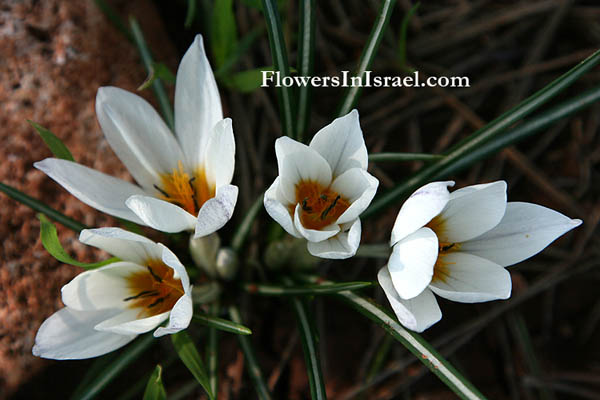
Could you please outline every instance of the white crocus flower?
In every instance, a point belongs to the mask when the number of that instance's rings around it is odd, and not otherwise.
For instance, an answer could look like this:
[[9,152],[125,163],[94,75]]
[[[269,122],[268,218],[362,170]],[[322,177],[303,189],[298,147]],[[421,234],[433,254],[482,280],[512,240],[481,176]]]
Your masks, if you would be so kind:
[[[169,249],[142,236],[117,228],[82,230],[80,237],[81,242],[104,250],[119,258],[119,261],[80,274],[62,288],[62,300],[65,306],[43,322],[36,336],[32,354],[40,357],[54,359],[82,359],[100,356],[123,346],[133,340],[137,335],[154,330],[154,337],[175,333],[188,327],[193,313],[190,282],[185,268]],[[157,327],[168,319],[166,327]]]
[[199,34],[184,56],[178,69],[175,94],[175,137],[152,106],[139,96],[116,87],[103,87],[98,90],[96,101],[96,112],[101,127],[109,144],[139,185],[132,184],[70,161],[50,158],[34,164],[81,201],[103,212],[166,232],[195,231],[195,237],[205,236],[218,230],[231,218],[238,194],[238,188],[230,184],[233,176],[235,159],[235,146],[231,120],[223,118],[220,97],[212,71],[204,51],[202,38]]
[[581,220],[571,219],[553,210],[530,203],[506,201],[506,183],[502,181],[465,187],[450,193],[447,188],[455,182],[432,182],[417,190],[403,205],[394,224],[390,244],[394,247],[388,264],[379,271],[378,280],[400,322],[409,329],[420,333],[441,319],[441,312],[434,294],[456,302],[473,303],[509,298],[512,286],[510,275],[505,268],[535,255],[560,236],[581,224]]
[[268,213],[291,235],[308,240],[308,250],[312,255],[325,258],[341,259],[353,256],[359,246],[361,234],[361,225],[359,216],[367,207],[375,195],[379,181],[367,172],[368,155],[359,121],[358,111],[354,110],[345,116],[336,119],[317,133],[308,146],[286,137],[278,138],[275,144],[279,175],[264,195],[264,204]]

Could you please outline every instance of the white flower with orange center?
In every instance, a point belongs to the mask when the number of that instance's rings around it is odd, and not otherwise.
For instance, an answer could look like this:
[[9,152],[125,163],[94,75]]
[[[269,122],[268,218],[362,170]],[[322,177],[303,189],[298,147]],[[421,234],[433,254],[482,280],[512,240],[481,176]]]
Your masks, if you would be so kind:
[[50,158],[34,164],[81,201],[103,212],[166,232],[195,231],[194,237],[205,236],[221,228],[231,217],[237,200],[238,188],[230,184],[233,176],[235,160],[235,145],[231,120],[223,118],[220,97],[212,71],[204,51],[202,37],[198,35],[184,56],[178,69],[175,93],[175,136],[152,106],[139,96],[116,87],[102,87],[97,91],[96,110],[98,120],[108,142],[139,185],[132,184],[67,160]]
[[506,201],[506,184],[503,180],[492,183],[468,186],[449,193],[447,188],[455,182],[436,182],[428,184],[417,190],[403,205],[394,224],[390,244],[394,247],[387,265],[378,272],[378,279],[395,313],[402,324],[412,330],[421,332],[440,320],[442,315],[434,294],[456,302],[473,303],[509,298],[512,286],[510,275],[505,267],[518,263],[538,253],[560,236],[581,224],[581,220],[571,219],[553,210],[530,203]]
[[368,155],[359,121],[358,111],[354,110],[345,116],[336,119],[317,133],[308,146],[286,137],[277,138],[275,149],[278,163],[279,175],[264,195],[264,204],[267,211],[290,235],[308,240],[308,250],[312,255],[325,258],[343,259],[354,255],[360,243],[361,227],[359,216],[367,207],[375,195],[379,181],[367,172]]
[[[62,288],[62,300],[65,306],[43,322],[36,336],[32,354],[40,357],[54,359],[81,359],[100,356],[123,346],[140,334],[154,330],[154,337],[175,333],[188,327],[193,313],[190,282],[185,268],[169,249],[142,236],[117,228],[84,229],[80,235],[80,242],[105,250],[121,260],[80,274]],[[168,320],[166,327],[158,326]]]

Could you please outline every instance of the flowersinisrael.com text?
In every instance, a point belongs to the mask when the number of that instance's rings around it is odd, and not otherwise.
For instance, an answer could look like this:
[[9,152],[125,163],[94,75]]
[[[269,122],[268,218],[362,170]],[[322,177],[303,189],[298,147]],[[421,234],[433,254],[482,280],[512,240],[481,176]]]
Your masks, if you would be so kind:
[[412,75],[400,76],[381,76],[373,75],[371,71],[366,71],[363,77],[352,76],[350,71],[341,71],[341,76],[286,76],[282,77],[279,71],[262,71],[262,87],[267,87],[271,86],[280,87],[305,86],[309,85],[315,87],[458,87],[462,88],[466,87],[470,87],[470,79],[466,77],[455,76],[451,77],[441,76],[435,76],[421,77],[419,71],[414,71]]

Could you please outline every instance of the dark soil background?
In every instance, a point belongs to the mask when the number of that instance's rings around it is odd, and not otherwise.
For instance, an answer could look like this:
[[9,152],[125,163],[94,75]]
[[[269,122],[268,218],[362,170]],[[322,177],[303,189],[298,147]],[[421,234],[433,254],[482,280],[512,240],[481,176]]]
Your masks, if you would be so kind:
[[[535,202],[585,221],[581,227],[563,237],[538,256],[511,268],[514,295],[508,301],[469,305],[440,301],[444,319],[423,335],[490,399],[600,399],[600,291],[598,223],[600,219],[600,104],[596,104],[454,177],[458,186],[503,179],[508,182],[509,200]],[[408,26],[407,64],[425,75],[470,77],[470,88],[366,88],[357,106],[369,152],[391,151],[440,153],[552,81],[600,47],[600,4],[596,1],[539,1],[448,0],[423,2]],[[147,77],[136,50],[91,1],[29,0],[0,0],[0,181],[43,201],[69,216],[90,226],[111,226],[119,223],[79,202],[31,165],[51,154],[26,120],[30,119],[54,131],[71,150],[78,162],[120,177],[129,176],[104,139],[93,114],[96,88],[110,84],[134,91]],[[61,306],[59,288],[80,271],[53,260],[41,246],[35,212],[0,193],[0,398],[27,399],[68,399],[95,361],[51,362],[31,356],[34,335],[42,321]],[[324,296],[313,302],[320,340],[323,367],[329,399],[452,399],[456,396],[401,345],[386,338],[385,332],[342,304]],[[220,83],[225,116],[233,118],[237,149],[235,182],[241,190],[234,218],[220,233],[225,243],[254,200],[277,175],[273,143],[281,133],[275,89],[266,87],[244,95]],[[286,300],[240,294],[232,284],[223,298],[240,305],[262,368],[276,399],[304,399],[310,396],[300,341],[291,307]],[[381,3],[374,0],[318,1],[315,70],[317,76],[336,75],[355,68]],[[174,70],[197,32],[210,37],[210,1],[199,0],[196,20],[189,29],[184,29],[187,1],[110,0],[121,17],[136,16],[155,58]],[[175,357],[169,340],[162,339],[103,391],[99,399],[140,398],[149,375],[158,361],[165,367],[163,378],[170,398],[203,398],[191,375]],[[244,369],[244,358],[233,335],[221,334],[219,399],[250,399],[256,396]],[[402,19],[411,6],[409,0],[399,0],[372,68],[375,75],[393,76],[406,74],[398,60],[398,40]],[[332,280],[372,280],[385,260],[357,258],[345,262],[321,261],[318,272]],[[270,279],[276,272],[257,269],[254,260],[260,260],[269,217],[262,211],[242,258],[241,277],[248,280]],[[309,136],[331,121],[342,94],[341,88],[315,88]],[[422,166],[421,162],[370,164],[369,169],[380,181],[380,193],[388,190]],[[363,243],[385,243],[401,202],[375,218],[363,222]],[[280,2],[291,66],[296,66],[298,2],[290,0]],[[236,72],[272,64],[265,30],[236,66]],[[261,13],[243,1],[235,1],[237,30],[240,37],[265,24]],[[83,261],[105,256],[79,244],[74,233],[59,225],[59,235],[68,251]],[[595,68],[559,96],[552,105],[600,84],[600,69]],[[189,328],[204,352],[205,332],[196,326]],[[388,306],[379,288],[364,292]],[[147,230],[153,239],[177,241]],[[371,369],[377,354],[383,358],[379,369]],[[140,93],[157,105],[150,89]],[[110,362],[119,352],[102,358]]]

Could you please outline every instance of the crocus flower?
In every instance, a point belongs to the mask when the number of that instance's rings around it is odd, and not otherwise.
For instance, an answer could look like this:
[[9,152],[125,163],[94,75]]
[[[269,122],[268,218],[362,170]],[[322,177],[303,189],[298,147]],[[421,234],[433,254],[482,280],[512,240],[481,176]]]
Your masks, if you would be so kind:
[[[119,258],[119,261],[80,274],[62,288],[62,300],[65,306],[43,322],[36,336],[32,354],[40,357],[54,359],[82,359],[100,356],[123,346],[133,340],[137,335],[154,330],[154,337],[175,333],[188,327],[193,314],[190,282],[185,268],[169,249],[142,236],[116,228],[82,230],[80,237],[81,242],[104,250]],[[168,319],[166,327],[157,327]]]
[[195,237],[205,236],[218,230],[231,218],[238,194],[238,188],[230,184],[234,169],[235,146],[231,120],[223,117],[219,93],[211,68],[205,54],[202,38],[199,34],[184,56],[178,69],[175,94],[175,137],[152,106],[139,96],[116,87],[103,87],[98,90],[96,101],[96,111],[99,123],[111,147],[130,172],[138,185],[118,179],[73,162],[54,158],[47,159],[33,164],[83,202],[103,212],[166,232],[177,232],[195,229]]
[[450,193],[447,188],[455,182],[434,182],[421,187],[403,204],[393,227],[390,244],[393,248],[388,264],[379,271],[378,280],[400,322],[409,329],[421,332],[440,320],[442,315],[434,294],[453,301],[465,303],[473,303],[509,298],[512,286],[510,275],[505,268],[535,255],[559,237],[582,223],[542,206],[521,202],[506,202],[506,182],[498,181],[493,183],[468,186]]
[[277,138],[275,146],[279,175],[264,195],[264,204],[267,211],[288,233],[298,238],[305,238],[308,242],[308,250],[313,255],[325,258],[341,259],[353,256],[359,245],[361,234],[361,226],[359,215],[367,208],[375,194],[378,186],[378,180],[367,172],[368,155],[359,121],[358,111],[354,110],[345,116],[336,119],[317,133],[308,146],[286,137]]

